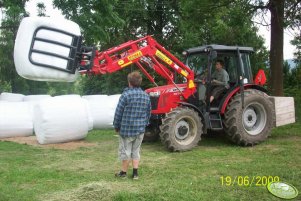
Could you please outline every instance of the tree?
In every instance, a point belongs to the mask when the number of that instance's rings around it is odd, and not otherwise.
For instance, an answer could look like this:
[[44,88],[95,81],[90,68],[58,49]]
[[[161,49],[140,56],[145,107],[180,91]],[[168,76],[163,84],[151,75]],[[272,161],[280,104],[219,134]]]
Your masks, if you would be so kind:
[[[150,0],[138,1],[114,0],[116,1],[103,1],[89,0],[84,4],[78,0],[54,0],[55,6],[63,11],[65,16],[79,24],[83,31],[86,44],[97,44],[99,49],[102,50],[113,47],[129,40],[132,40],[147,35],[153,35],[155,39],[170,51],[178,56],[184,49],[210,43],[216,43],[230,45],[241,45],[254,47],[256,53],[252,60],[257,62],[256,68],[266,60],[266,52],[263,46],[263,39],[257,35],[257,29],[253,25],[251,20],[253,16],[248,10],[249,8],[243,0],[234,2],[229,0],[215,1],[203,0],[181,1]],[[117,81],[126,76],[127,71],[123,71],[110,75],[96,76],[89,79],[84,79],[83,84],[90,87],[82,87],[86,93],[102,93],[108,89],[106,86],[110,86],[110,88],[121,87]],[[97,86],[98,89],[90,89]]]
[[246,0],[246,4],[250,5],[250,11],[258,14],[258,11],[261,11],[262,17],[266,14],[266,10],[270,11],[271,16],[270,23],[266,24],[271,26],[270,56],[270,68],[271,74],[270,85],[271,91],[273,95],[282,96],[283,94],[283,74],[282,76],[283,68],[283,32],[285,28],[300,26],[300,10],[301,0],[271,0],[267,1],[257,0]]
[[19,1],[21,0],[6,0],[1,2],[1,6],[3,10],[3,14],[4,18],[2,20],[1,24],[0,47],[0,58],[1,56],[0,65],[0,78],[1,82],[10,83],[12,92],[19,92],[27,88],[27,86],[24,79],[18,76],[15,69],[13,59],[13,53],[14,41],[18,29],[18,25],[23,17],[28,15],[25,10],[25,4],[27,0]]
[[110,35],[116,31],[118,32],[123,24],[124,21],[120,18],[118,14],[114,9],[117,3],[117,0],[88,0],[84,2],[80,0],[67,0],[69,1],[61,0],[54,0],[53,5],[61,10],[63,14],[66,18],[71,20],[79,24],[82,29],[82,34],[84,39],[85,44],[91,45],[98,45],[102,48],[108,48],[107,44],[114,43],[114,38]]
[[301,32],[300,35],[296,36],[292,42],[291,42],[296,48],[296,52],[294,53],[295,57],[295,61],[297,65],[296,66],[292,71],[291,73],[293,76],[292,80],[295,81],[292,83],[292,87],[294,87],[300,90],[301,88]]
[[296,59],[295,60],[299,65],[301,62],[301,33],[300,31],[300,35],[295,36],[294,40],[290,42],[292,43],[291,44],[295,46],[296,48],[296,53],[295,51],[294,55]]
[[[25,10],[25,4],[27,0],[19,1],[21,0],[6,0],[0,2],[0,5],[3,11],[1,24],[0,47],[0,92],[5,91],[10,91],[15,93],[30,94],[44,94],[49,93],[52,95],[72,93],[73,91],[77,90],[72,83],[50,83],[38,81],[28,80],[23,78],[18,75],[15,69],[14,62],[13,54],[14,48],[14,43],[18,28],[20,23],[23,18],[28,16]],[[37,3],[38,16],[45,16],[45,5],[42,3]]]
[[[89,0],[83,6],[82,1],[76,0],[63,1],[61,0],[54,0],[54,5],[63,11],[63,13],[67,18],[72,20],[79,24],[82,29],[86,44],[96,45],[100,51],[116,46],[129,40],[133,40],[146,35],[153,35],[162,44],[167,46],[169,50],[175,42],[175,37],[178,17],[177,10],[177,1],[150,0],[140,1],[131,1],[121,0],[109,1]],[[127,85],[126,78],[126,74],[131,70],[136,70],[136,68],[128,67],[124,70],[110,75],[95,76],[89,77],[92,79],[83,79],[83,83],[86,87],[83,87],[84,93],[90,94],[93,93],[112,93],[110,90],[121,92],[122,88]],[[115,82],[117,81],[123,80],[120,82]]]
[[270,59],[271,75],[270,86],[272,95],[281,96],[283,96],[283,73],[282,75],[283,69],[283,43],[284,37],[283,39],[284,25],[284,0],[270,0],[269,2],[268,9],[270,10],[271,16],[271,31],[270,54]]
[[265,62],[268,58],[268,54],[266,49],[264,46],[264,39],[260,36],[257,35],[257,29],[252,22],[253,14],[249,12],[250,8],[244,1],[217,1],[193,0],[191,1],[183,1],[181,4],[181,17],[180,29],[182,37],[181,41],[183,49],[206,44],[218,44],[248,46],[253,47],[255,52],[251,57],[253,66],[252,65],[253,73],[257,72],[259,68],[262,68],[266,65]]

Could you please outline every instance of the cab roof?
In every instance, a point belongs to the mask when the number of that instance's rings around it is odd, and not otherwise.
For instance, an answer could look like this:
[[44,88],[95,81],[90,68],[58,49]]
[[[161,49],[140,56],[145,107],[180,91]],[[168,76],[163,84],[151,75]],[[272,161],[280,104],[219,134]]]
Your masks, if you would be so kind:
[[189,54],[191,54],[201,52],[205,52],[209,50],[210,49],[218,51],[237,51],[238,48],[241,52],[252,52],[255,50],[251,47],[233,46],[220,45],[212,44],[211,45],[207,45],[196,47],[190,48],[186,50],[185,51]]

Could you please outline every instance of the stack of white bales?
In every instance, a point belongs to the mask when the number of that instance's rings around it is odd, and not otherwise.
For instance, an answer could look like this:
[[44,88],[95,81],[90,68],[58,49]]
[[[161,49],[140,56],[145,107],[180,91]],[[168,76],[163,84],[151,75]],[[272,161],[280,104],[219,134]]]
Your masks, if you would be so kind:
[[[89,130],[94,129],[112,128],[113,120],[115,111],[120,95],[114,95],[110,96],[104,95],[97,95],[85,96],[82,98],[78,95],[67,95],[52,97],[48,95],[37,95],[23,96],[22,94],[18,94],[2,93],[0,101],[0,138],[23,136],[29,136],[35,134],[39,143],[44,144],[66,142],[85,138]],[[4,99],[2,99],[2,94],[4,94]],[[15,102],[8,102],[8,100],[13,101]]]
[[0,96],[0,138],[12,137],[25,136],[29,136],[33,134],[33,120],[31,111],[30,104],[26,102],[23,102],[25,96],[21,94],[3,92]]
[[89,119],[90,119],[87,107],[87,102],[78,95],[59,96],[44,100],[35,106],[34,111],[34,128],[37,139],[40,144],[45,144],[65,142],[82,139],[86,137],[89,129]]
[[29,104],[25,102],[16,102],[0,101],[0,138],[12,137],[23,136],[29,136],[33,134],[33,123],[32,116],[30,110]]
[[93,129],[99,129],[112,128],[113,124],[114,114],[119,100],[120,94],[116,95],[110,95],[112,96],[104,95],[93,95],[83,96],[82,98],[86,99],[88,102],[93,121]]
[[14,93],[2,92],[0,96],[0,101],[16,102],[20,102],[23,101],[23,100],[25,96],[22,94]]

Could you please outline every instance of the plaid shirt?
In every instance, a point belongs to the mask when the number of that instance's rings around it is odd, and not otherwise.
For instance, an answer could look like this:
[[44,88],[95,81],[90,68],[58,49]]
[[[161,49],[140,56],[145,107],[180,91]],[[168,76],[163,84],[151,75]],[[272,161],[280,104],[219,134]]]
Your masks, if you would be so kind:
[[136,136],[145,132],[145,127],[149,124],[149,120],[151,112],[151,105],[149,96],[140,88],[126,88],[122,94],[119,100],[115,113],[114,120],[113,124],[115,129],[119,130],[119,134],[124,137]]

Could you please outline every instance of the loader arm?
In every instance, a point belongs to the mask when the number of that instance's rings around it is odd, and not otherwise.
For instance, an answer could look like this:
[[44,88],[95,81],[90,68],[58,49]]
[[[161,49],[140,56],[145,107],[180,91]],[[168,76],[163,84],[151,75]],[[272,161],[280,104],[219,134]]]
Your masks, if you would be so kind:
[[[174,74],[175,72],[179,74],[184,77],[187,81],[187,87],[181,92],[184,98],[186,99],[196,91],[194,80],[194,72],[188,67],[184,64],[172,54],[163,47],[154,39],[150,36],[147,36],[134,41],[129,41],[118,46],[109,49],[104,51],[100,51],[94,50],[92,60],[92,65],[87,63],[90,62],[83,58],[81,64],[82,69],[81,73],[94,74],[100,74],[113,73],[133,64],[135,64],[147,77],[151,82],[155,84],[154,78],[149,74],[145,67],[151,68],[152,69],[166,80],[167,80],[167,84],[173,84],[180,91],[179,87],[177,85],[174,81]],[[83,66],[90,66],[90,69],[86,67]]]

